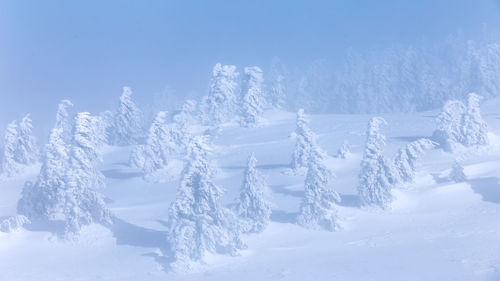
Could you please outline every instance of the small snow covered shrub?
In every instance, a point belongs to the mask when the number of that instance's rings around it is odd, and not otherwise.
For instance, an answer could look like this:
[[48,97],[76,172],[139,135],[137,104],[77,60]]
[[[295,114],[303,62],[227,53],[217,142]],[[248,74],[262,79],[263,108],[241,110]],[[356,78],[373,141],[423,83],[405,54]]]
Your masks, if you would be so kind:
[[423,138],[408,144],[399,150],[394,160],[394,164],[398,177],[398,181],[405,183],[406,182],[411,182],[415,179],[415,175],[417,168],[418,162],[422,156],[425,151],[434,148],[437,144],[428,139]]
[[342,159],[346,159],[351,152],[350,151],[350,147],[348,142],[346,141],[344,141],[340,148],[339,148],[337,153],[337,157]]
[[449,175],[449,179],[458,183],[460,182],[464,182],[467,180],[466,175],[465,175],[463,166],[457,161],[455,161],[452,167],[451,171]]
[[29,224],[30,220],[26,217],[22,215],[15,215],[3,220],[0,224],[0,231],[8,233],[20,230],[25,224]]

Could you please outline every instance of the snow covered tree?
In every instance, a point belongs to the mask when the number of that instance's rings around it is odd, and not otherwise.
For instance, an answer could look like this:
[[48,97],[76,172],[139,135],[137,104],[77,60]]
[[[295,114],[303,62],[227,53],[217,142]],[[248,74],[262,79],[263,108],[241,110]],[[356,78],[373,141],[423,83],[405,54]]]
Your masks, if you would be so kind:
[[387,208],[392,200],[391,189],[396,180],[396,175],[392,165],[382,154],[382,149],[385,144],[385,136],[380,133],[380,126],[386,124],[385,119],[378,117],[374,117],[370,119],[367,131],[366,147],[361,165],[361,171],[359,177],[358,192],[362,205],[375,205],[383,208]]
[[480,113],[480,102],[482,97],[474,93],[470,93],[468,96],[467,111],[464,117],[462,126],[463,144],[467,146],[480,145],[486,145],[489,143],[488,136],[488,128],[487,124],[483,119]]
[[74,106],[73,105],[70,100],[63,100],[59,103],[56,115],[55,129],[56,128],[61,128],[63,133],[63,141],[68,144],[71,140],[72,136],[72,117],[70,113],[70,108]]
[[337,157],[342,159],[346,159],[347,157],[350,153],[350,147],[348,142],[346,141],[344,141],[340,148],[339,148],[337,153]]
[[228,65],[223,66],[219,63],[213,67],[213,74],[209,94],[204,101],[205,110],[205,114],[204,118],[206,123],[213,125],[219,124],[228,121],[237,113],[238,95],[237,91],[238,87],[237,79],[239,74],[236,70],[236,66]]
[[146,146],[144,150],[144,162],[143,171],[146,177],[151,176],[154,172],[167,166],[169,157],[175,152],[175,144],[172,138],[172,133],[169,129],[169,125],[167,123],[167,111],[160,111],[157,115],[150,128]]
[[2,160],[2,172],[4,176],[9,177],[15,175],[21,171],[21,165],[16,161],[17,157],[16,154],[18,150],[18,131],[16,121],[12,121],[7,127],[5,132],[4,143],[4,152]]
[[461,182],[463,182],[467,180],[466,175],[465,175],[463,166],[457,161],[455,161],[452,167],[452,169],[449,175],[449,179],[454,181],[458,183]]
[[463,116],[466,110],[465,105],[461,102],[456,100],[452,100],[445,103],[441,113],[438,116],[436,120],[437,122],[437,128],[433,135],[433,140],[434,140],[443,146],[444,149],[449,151],[454,149],[457,143],[461,143],[462,139],[462,124]]
[[32,133],[32,121],[29,114],[26,114],[22,119],[18,126],[18,142],[16,152],[16,162],[25,165],[30,165],[36,163],[39,159],[39,151],[37,145],[36,139]]
[[294,152],[293,152],[291,165],[292,169],[296,171],[300,169],[308,166],[309,153],[315,137],[314,133],[309,129],[308,125],[309,121],[307,117],[304,113],[304,109],[300,109],[297,114],[296,121],[296,125],[295,136],[296,140]]
[[262,70],[259,67],[255,66],[253,67],[245,67],[244,72],[243,86],[242,109],[242,124],[247,127],[252,127],[259,123],[263,113],[264,108],[266,105],[266,99],[263,87],[264,82]]
[[83,225],[87,225],[91,223],[99,223],[107,225],[111,223],[111,216],[101,195],[93,189],[104,185],[104,177],[96,167],[101,158],[99,149],[103,142],[104,133],[99,118],[84,112],[76,115],[74,121],[72,142],[68,144],[64,143],[64,129],[56,126],[51,132],[49,142],[45,147],[42,167],[36,183],[25,185],[21,198],[18,203],[18,212],[32,220],[40,220],[44,221],[56,219],[64,219],[66,226],[66,235],[77,234]]
[[275,57],[272,61],[270,67],[268,85],[269,99],[272,106],[276,108],[282,108],[287,104],[286,97],[286,70],[284,65],[280,62],[279,58]]
[[418,162],[422,156],[425,150],[428,150],[434,148],[436,144],[428,139],[423,138],[408,144],[399,150],[395,158],[394,163],[395,168],[398,176],[399,181],[404,182],[411,182],[414,180]]
[[105,133],[102,129],[99,118],[91,115],[87,112],[80,112],[75,116],[73,132],[73,138],[70,153],[70,169],[73,173],[73,178],[70,180],[74,180],[77,186],[82,186],[95,188],[104,186],[104,177],[96,166],[102,159],[100,149],[105,141]]
[[52,129],[49,137],[49,141],[45,146],[44,153],[42,159],[42,166],[39,175],[35,184],[26,184],[23,189],[21,198],[18,203],[17,209],[18,213],[26,216],[31,220],[47,220],[54,219],[63,212],[64,197],[62,198],[65,185],[65,175],[68,168],[69,153],[68,146],[64,141],[64,131],[62,127],[56,127]]
[[65,175],[64,204],[64,211],[66,226],[66,233],[78,233],[82,226],[94,223],[111,224],[111,215],[104,202],[103,196],[93,189],[104,186],[104,177],[96,166],[101,160],[100,148],[103,144],[105,140],[105,133],[98,117],[90,115],[87,111],[76,114],[73,130],[73,139],[69,155],[69,166]]
[[220,198],[223,191],[213,183],[214,169],[211,165],[208,158],[209,148],[204,137],[197,136],[192,139],[188,147],[188,153],[176,199],[170,206],[168,222],[168,238],[174,261],[173,266],[188,266],[190,261],[202,261],[206,252],[232,254],[236,254],[238,249],[243,247],[234,214],[229,210],[223,207]]
[[145,158],[146,156],[147,145],[136,145],[132,150],[128,161],[128,165],[133,168],[143,168],[146,160]]
[[480,106],[481,96],[471,92],[468,97],[468,102],[466,107],[461,101],[452,100],[447,102],[437,119],[437,128],[433,135],[434,139],[443,146],[445,150],[451,151],[455,148],[457,144],[461,144],[467,147],[478,145],[484,145],[488,144],[488,130],[486,122],[482,118],[480,112]]
[[333,175],[331,171],[326,166],[324,162],[326,158],[325,154],[317,145],[313,145],[311,149],[308,165],[308,169],[305,182],[305,191],[297,219],[297,223],[307,228],[318,229],[325,229],[329,231],[334,231],[339,227],[336,203],[341,201],[339,194],[330,186]]
[[253,232],[255,233],[262,232],[267,225],[271,214],[271,206],[264,196],[264,191],[266,187],[263,179],[259,172],[255,168],[257,161],[253,153],[248,158],[247,166],[244,174],[244,178],[240,193],[240,196],[237,208],[237,212],[242,221],[242,232]]
[[123,92],[120,98],[120,104],[118,109],[114,116],[113,126],[110,128],[111,132],[109,133],[110,139],[110,143],[116,145],[127,145],[139,143],[143,137],[143,128],[142,113],[132,100],[132,90],[128,87],[123,87]]
[[14,121],[9,124],[5,132],[4,147],[4,152],[2,166],[3,175],[8,177],[13,176],[22,171],[24,166],[36,163],[39,159],[39,153],[36,140],[32,133],[32,122],[28,114],[23,118],[19,124]]

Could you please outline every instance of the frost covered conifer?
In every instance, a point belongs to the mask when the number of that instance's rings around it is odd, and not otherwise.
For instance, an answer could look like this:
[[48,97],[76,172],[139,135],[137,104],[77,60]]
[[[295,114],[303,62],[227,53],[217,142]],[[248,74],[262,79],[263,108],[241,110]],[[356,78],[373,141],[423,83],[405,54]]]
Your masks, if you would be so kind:
[[330,186],[333,175],[331,171],[326,166],[324,162],[326,157],[325,153],[315,144],[311,149],[308,165],[308,169],[305,182],[305,190],[300,209],[297,219],[297,223],[307,228],[318,229],[325,229],[332,232],[338,228],[338,219],[336,203],[341,201],[339,194]]
[[19,124],[14,121],[9,124],[5,132],[4,145],[4,153],[2,161],[2,169],[4,176],[8,177],[13,176],[22,171],[24,166],[36,163],[39,159],[39,152],[35,138],[32,133],[32,121],[28,114],[24,116]]
[[455,161],[452,167],[452,169],[449,175],[449,179],[454,181],[458,183],[461,182],[463,182],[467,180],[466,175],[465,175],[463,166],[457,161]]
[[62,219],[66,222],[66,234],[73,234],[78,233],[82,226],[94,223],[111,224],[111,217],[102,197],[94,188],[104,186],[104,178],[96,166],[101,159],[99,148],[104,142],[104,133],[99,118],[85,112],[76,114],[74,119],[73,136],[70,144],[64,143],[64,129],[56,126],[51,132],[48,144],[45,147],[42,166],[37,181],[34,185],[28,184],[24,187],[21,198],[18,203],[18,212],[32,220],[45,220]]
[[64,130],[60,127],[56,127],[52,129],[49,137],[49,141],[45,146],[40,173],[35,184],[26,184],[23,189],[21,198],[18,203],[17,209],[18,213],[26,216],[31,220],[47,220],[54,219],[63,212],[64,197],[62,198],[65,185],[65,177],[68,166],[69,155],[68,154],[68,146],[64,141]]
[[422,156],[425,150],[432,149],[436,144],[428,139],[423,138],[410,143],[405,146],[399,150],[395,158],[394,163],[395,168],[398,175],[398,179],[403,182],[411,182],[414,180],[418,162]]
[[50,132],[49,139],[43,150],[41,159],[42,165],[36,182],[33,185],[30,181],[24,186],[20,200],[18,201],[17,210],[19,214],[23,214],[31,220],[48,220],[63,216],[65,179],[69,164],[69,150],[72,139],[72,124],[70,118],[69,108],[73,105],[69,100],[63,100],[59,104],[56,116],[56,121],[54,127]]
[[263,87],[264,82],[262,70],[259,67],[255,66],[253,67],[245,67],[244,72],[243,88],[242,107],[242,124],[247,127],[252,127],[259,123],[263,113],[264,108],[266,105],[266,99]]
[[206,252],[230,254],[236,254],[238,249],[243,247],[237,227],[234,214],[229,210],[223,207],[220,198],[223,191],[213,183],[214,169],[209,162],[208,155],[209,149],[203,136],[198,136],[193,138],[188,147],[188,153],[176,199],[170,206],[168,222],[169,226],[168,233],[168,238],[174,261],[174,266],[188,266],[189,261],[202,261]]
[[480,145],[486,145],[489,143],[488,136],[488,128],[487,124],[483,119],[480,112],[480,102],[482,97],[474,93],[468,95],[467,111],[464,117],[462,128],[463,144],[467,146]]
[[350,146],[348,142],[346,141],[344,141],[340,148],[339,148],[337,153],[337,157],[342,159],[346,159],[347,157],[350,153]]
[[308,166],[308,162],[310,150],[315,138],[314,133],[309,129],[308,125],[309,121],[304,113],[304,109],[299,109],[296,119],[296,125],[295,136],[296,140],[294,152],[293,151],[291,166],[293,170],[297,170]]
[[32,130],[32,121],[29,114],[26,114],[22,119],[18,126],[18,142],[16,152],[16,162],[24,165],[28,165],[36,163],[39,159],[39,151],[37,145],[36,139],[33,135]]
[[4,152],[2,160],[2,171],[3,175],[8,177],[13,176],[21,171],[21,166],[16,160],[16,156],[18,145],[18,131],[16,121],[12,121],[7,127],[5,132],[4,141]]
[[70,113],[70,109],[74,106],[73,105],[70,100],[63,100],[59,103],[56,115],[56,116],[55,128],[61,128],[62,130],[63,141],[66,143],[70,143],[72,136],[72,117]]
[[105,141],[105,133],[100,123],[101,122],[98,117],[90,115],[88,112],[80,112],[75,117],[73,132],[73,139],[71,145],[69,166],[70,164],[70,169],[73,174],[71,180],[75,181],[76,185],[95,188],[104,186],[104,177],[96,166],[102,159],[100,149]]
[[169,157],[171,156],[174,151],[175,146],[167,120],[167,111],[160,111],[157,115],[150,128],[147,142],[144,148],[144,161],[143,170],[146,177],[151,176],[154,172],[167,166]]
[[286,70],[284,65],[280,62],[279,58],[275,57],[272,61],[270,67],[268,84],[269,98],[271,105],[276,108],[283,108],[286,104]]
[[474,93],[468,95],[468,101],[467,106],[460,101],[453,100],[446,103],[437,119],[437,128],[432,137],[445,148],[443,149],[450,151],[454,149],[457,143],[468,147],[476,145],[484,145],[488,144],[488,130],[486,122],[482,118],[480,112],[480,105],[481,97]]
[[128,163],[130,167],[137,168],[143,168],[146,160],[145,158],[146,156],[147,145],[136,145],[132,150],[129,159]]
[[132,100],[132,90],[128,87],[123,87],[123,91],[120,100],[119,108],[118,109],[114,116],[113,125],[110,129],[110,144],[123,145],[138,144],[143,137],[142,113]]
[[93,189],[104,186],[104,177],[96,166],[101,160],[100,148],[103,144],[105,140],[105,133],[98,117],[90,115],[87,111],[76,114],[73,130],[73,139],[69,155],[69,166],[66,172],[65,178],[64,201],[64,211],[67,233],[78,233],[82,226],[94,223],[111,224],[111,215],[104,202],[104,200],[100,194]]
[[453,149],[457,143],[461,143],[462,139],[462,124],[463,116],[466,110],[465,105],[461,102],[456,100],[452,100],[446,102],[441,112],[436,119],[437,123],[437,128],[433,135],[433,139],[439,143],[447,150],[453,150]]
[[238,92],[237,94],[238,86],[237,79],[239,74],[236,70],[236,66],[230,65],[222,65],[219,63],[213,67],[213,74],[209,94],[204,101],[205,113],[205,120],[208,124],[215,125],[228,121],[237,113],[238,97]]
[[265,184],[263,179],[259,172],[255,168],[257,161],[253,153],[248,158],[247,166],[244,174],[244,178],[240,193],[240,196],[237,209],[237,213],[242,220],[242,228],[243,232],[253,232],[255,233],[262,232],[267,225],[271,214],[271,206],[264,196]]
[[179,148],[184,152],[187,145],[189,141],[192,136],[192,126],[196,124],[200,119],[200,115],[197,111],[197,105],[196,101],[192,100],[187,100],[183,105],[179,113],[173,117],[174,122],[173,127],[173,136],[174,140]]
[[395,171],[392,165],[382,154],[382,149],[385,144],[385,136],[380,133],[380,126],[386,124],[386,122],[383,118],[375,117],[370,119],[367,131],[367,137],[366,146],[363,159],[361,163],[361,171],[359,177],[358,192],[362,205],[375,205],[383,208],[387,208],[392,200],[391,189],[396,179]]

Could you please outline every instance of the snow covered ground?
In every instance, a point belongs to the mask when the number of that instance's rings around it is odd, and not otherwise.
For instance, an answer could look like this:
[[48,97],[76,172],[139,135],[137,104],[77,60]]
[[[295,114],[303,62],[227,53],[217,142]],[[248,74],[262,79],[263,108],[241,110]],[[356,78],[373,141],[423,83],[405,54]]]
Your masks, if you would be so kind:
[[[263,233],[243,236],[248,248],[235,257],[210,255],[205,264],[185,273],[167,271],[160,249],[166,244],[165,223],[168,207],[174,198],[179,178],[174,176],[161,183],[149,183],[144,181],[139,170],[126,167],[131,147],[107,147],[101,169],[106,178],[107,187],[100,191],[106,196],[107,204],[118,219],[110,229],[97,225],[86,227],[77,241],[62,240],[46,230],[47,226],[31,225],[15,233],[0,233],[0,281],[32,280],[288,280],[500,280],[500,99],[487,102],[482,108],[483,116],[489,125],[491,145],[477,150],[463,150],[452,154],[435,149],[425,154],[415,183],[394,189],[395,200],[390,211],[359,207],[356,188],[369,115],[312,115],[311,129],[318,134],[318,144],[333,157],[345,139],[350,142],[352,153],[347,159],[331,158],[328,163],[336,175],[334,187],[342,196],[340,211],[342,230],[335,232],[307,230],[294,223],[302,195],[304,176],[287,173],[294,142],[290,135],[295,128],[295,114],[277,111],[266,112],[266,121],[261,127],[248,129],[233,125],[226,126],[215,140],[216,147],[213,156],[219,167],[217,183],[225,189],[224,201],[227,205],[234,203],[239,191],[247,157],[253,151],[259,161],[257,167],[267,178],[269,199],[273,204],[272,222]],[[434,119],[438,111],[420,113],[383,115],[389,124],[382,130],[387,136],[386,156],[393,156],[402,145],[422,137],[429,137],[435,128]],[[23,175],[0,183],[0,218],[14,215],[24,181],[35,179],[38,167],[33,167]],[[467,181],[463,183],[451,182],[447,176],[456,157],[464,164]],[[177,175],[182,167],[181,161],[172,163],[171,174]],[[62,226],[54,224],[50,228],[57,233]]]

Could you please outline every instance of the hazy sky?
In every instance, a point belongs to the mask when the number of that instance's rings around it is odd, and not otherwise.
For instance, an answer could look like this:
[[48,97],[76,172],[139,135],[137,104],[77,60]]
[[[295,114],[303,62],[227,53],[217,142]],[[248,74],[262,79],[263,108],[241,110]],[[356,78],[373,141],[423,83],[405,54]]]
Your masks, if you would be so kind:
[[63,98],[71,98],[78,110],[101,111],[115,106],[123,85],[132,87],[137,98],[142,101],[169,86],[180,94],[193,93],[206,94],[212,66],[217,62],[236,65],[241,68],[246,65],[260,65],[266,68],[273,56],[280,56],[285,63],[301,66],[315,59],[324,58],[334,62],[342,57],[348,47],[359,49],[398,44],[414,44],[424,37],[431,42],[461,29],[468,37],[479,33],[484,22],[491,28],[500,27],[500,5],[498,0],[395,0],[265,1],[190,1],[47,1],[0,0],[0,94],[1,100],[0,125],[3,129],[9,121],[31,111],[35,123],[45,130],[51,125],[58,101]]

